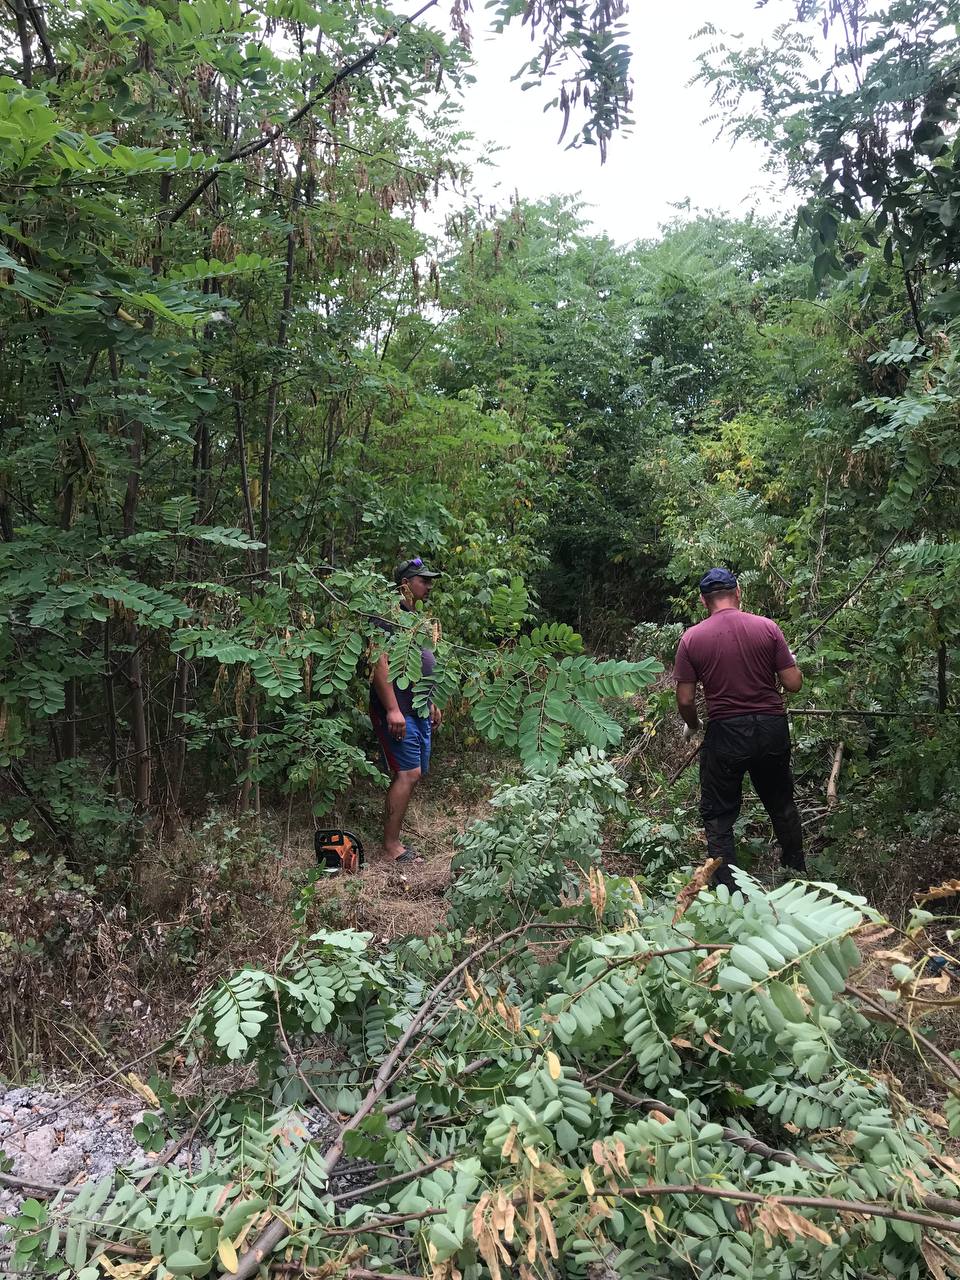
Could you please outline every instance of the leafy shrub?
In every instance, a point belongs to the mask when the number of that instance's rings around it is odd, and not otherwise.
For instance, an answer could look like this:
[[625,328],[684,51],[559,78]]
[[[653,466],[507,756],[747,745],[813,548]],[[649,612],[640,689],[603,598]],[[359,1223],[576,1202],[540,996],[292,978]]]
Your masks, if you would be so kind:
[[517,785],[499,788],[491,802],[493,813],[489,819],[472,824],[456,841],[456,853],[452,864],[451,918],[459,927],[476,926],[488,928],[497,923],[508,929],[533,914],[559,904],[564,893],[575,893],[585,871],[599,862],[601,833],[606,814],[626,812],[625,785],[608,761],[594,749],[583,749],[552,771],[532,775]]
[[[697,1275],[763,1279],[918,1275],[932,1258],[945,1272],[960,1214],[960,1174],[943,1145],[943,1123],[960,1133],[960,1067],[909,1024],[918,965],[876,950],[888,927],[864,901],[825,884],[789,883],[770,892],[741,872],[738,892],[700,890],[706,874],[666,876],[660,893],[643,901],[629,881],[605,879],[593,865],[601,816],[622,803],[622,787],[602,757],[583,751],[566,766],[501,792],[491,821],[476,824],[460,843],[459,876],[473,891],[454,896],[453,931],[370,954],[370,936],[348,930],[318,934],[283,958],[275,973],[247,967],[204,994],[183,1036],[184,1047],[206,1058],[258,1064],[258,1088],[211,1099],[198,1124],[206,1151],[191,1169],[130,1170],[23,1213],[12,1225],[18,1258],[52,1275],[92,1277],[93,1234],[158,1267],[158,1276],[205,1276],[218,1267],[248,1277],[284,1239],[303,1266],[337,1269],[347,1240],[369,1270],[429,1270],[434,1280],[613,1274],[626,1280]],[[905,1098],[894,1076],[855,1065],[850,1052],[868,1027],[865,1012],[905,1037],[942,1091],[944,1118]],[[331,1190],[329,1176],[345,1154],[381,1166],[373,1186]],[[865,963],[888,985],[877,993],[858,984]]]

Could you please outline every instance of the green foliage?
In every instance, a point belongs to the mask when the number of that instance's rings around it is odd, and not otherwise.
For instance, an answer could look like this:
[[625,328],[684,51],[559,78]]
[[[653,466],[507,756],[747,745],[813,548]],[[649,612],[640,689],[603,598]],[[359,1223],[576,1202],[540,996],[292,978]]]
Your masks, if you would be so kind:
[[529,917],[531,911],[559,905],[564,894],[571,892],[579,881],[578,873],[598,864],[602,829],[607,813],[625,813],[625,786],[611,765],[594,749],[581,749],[561,765],[548,772],[538,773],[517,785],[500,787],[492,799],[493,814],[489,820],[473,824],[458,840],[453,866],[455,878],[451,891],[451,918],[460,929],[479,924],[488,928],[496,921],[508,928]]
[[289,976],[283,977],[248,968],[219,983],[205,996],[184,1033],[185,1042],[198,1033],[206,1034],[224,1061],[258,1061],[262,1068],[277,1061],[277,1016],[282,1017],[285,1028],[296,1034],[304,1030],[319,1034],[329,1026],[336,1012],[343,1017],[344,1007],[354,1003],[361,989],[369,993],[384,982],[376,966],[363,955],[371,935],[351,932],[328,932],[312,935],[308,951],[294,950],[284,958],[283,968]]
[[[18,819],[37,777],[67,775],[44,802],[59,813],[43,831],[71,844],[83,873],[107,859],[124,889],[147,830],[232,789],[241,809],[291,789],[305,789],[320,812],[367,766],[358,708],[368,672],[362,658],[378,640],[367,614],[395,611],[378,571],[417,551],[442,561],[451,587],[437,599],[444,631],[462,646],[458,662],[441,660],[433,690],[446,701],[466,679],[483,684],[503,644],[536,623],[530,575],[544,560],[538,537],[560,447],[552,421],[446,389],[432,374],[445,344],[435,313],[444,248],[414,226],[414,214],[467,178],[456,96],[466,80],[466,30],[459,5],[452,16],[461,39],[352,4],[337,12],[273,0],[244,9],[223,0],[161,7],[101,1],[28,16],[8,10],[0,69],[0,310],[5,338],[0,358],[0,752],[5,804]],[[577,139],[606,146],[629,100],[628,60],[615,5],[587,13],[547,1],[525,16],[543,39],[534,81],[559,73],[565,115],[574,99],[583,117]],[[392,646],[402,682],[418,685],[421,629],[399,630]],[[115,797],[113,840],[92,834],[84,815],[95,795]],[[347,605],[325,595],[316,565],[351,566],[325,580]],[[544,759],[558,751],[556,736],[535,745]],[[507,5],[495,14],[499,29],[519,15]],[[335,94],[330,88],[342,68],[353,68]],[[534,695],[543,673],[524,672]]]
[[[336,1265],[348,1229],[372,1270],[408,1271],[424,1253],[439,1280],[458,1272],[475,1280],[551,1267],[580,1280],[609,1265],[621,1276],[716,1274],[765,1278],[911,1274],[951,1246],[936,1222],[960,1191],[930,1111],[904,1098],[893,1075],[858,1066],[858,1046],[867,1025],[856,1000],[860,934],[886,924],[864,901],[827,884],[790,883],[769,892],[740,871],[737,893],[700,891],[675,872],[643,901],[629,882],[601,876],[590,853],[605,813],[623,808],[623,785],[601,756],[582,751],[568,766],[500,793],[492,821],[475,824],[461,842],[450,932],[394,944],[373,958],[367,933],[323,932],[287,954],[274,974],[249,968],[220,981],[201,998],[182,1043],[205,1058],[257,1062],[260,1085],[231,1096],[206,1098],[196,1124],[204,1149],[189,1169],[165,1165],[138,1187],[139,1169],[82,1185],[76,1197],[26,1203],[11,1227],[18,1259],[43,1251],[51,1273],[83,1274],[97,1240],[120,1240],[133,1258],[156,1258],[167,1275],[201,1276],[254,1246],[259,1228],[245,1229],[268,1208],[307,1267]],[[347,1155],[377,1164],[386,1187],[330,1186],[341,1141],[314,1108],[308,1089],[350,1125],[341,1136]],[[429,1015],[421,1033],[392,1066],[387,1095],[369,1094],[370,1082],[426,1000]],[[895,1019],[908,1016],[911,967],[885,960],[890,987],[885,1008]],[[509,934],[447,979],[471,938],[518,920],[525,937]],[[479,887],[504,871],[509,848],[515,865],[480,906]],[[943,1110],[956,1123],[956,1087],[949,1084]],[[377,1218],[394,1218],[388,1235],[376,1230]]]
[[661,667],[655,660],[629,661],[599,661],[576,652],[583,646],[579,636],[564,624],[549,624],[519,638],[517,644],[499,662],[486,686],[471,692],[471,709],[476,725],[489,740],[516,746],[524,765],[531,769],[557,765],[569,737],[596,749],[618,743],[623,730],[603,709],[602,698],[623,697],[649,685]]

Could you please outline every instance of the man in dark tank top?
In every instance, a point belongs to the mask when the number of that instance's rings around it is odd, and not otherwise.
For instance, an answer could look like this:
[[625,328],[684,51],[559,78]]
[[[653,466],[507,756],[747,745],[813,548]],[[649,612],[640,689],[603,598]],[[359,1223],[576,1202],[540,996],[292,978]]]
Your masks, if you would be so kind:
[[[421,855],[402,840],[401,828],[414,788],[429,768],[433,730],[442,719],[441,711],[431,703],[428,711],[418,712],[414,704],[414,689],[409,686],[401,687],[391,672],[387,654],[381,654],[371,673],[369,714],[391,780],[385,802],[382,856],[384,861],[405,865],[419,860]],[[394,580],[402,596],[401,608],[410,611],[428,600],[435,580],[441,574],[427,568],[419,556],[402,562],[394,571]],[[424,680],[434,674],[435,654],[428,646],[421,649],[421,676]],[[377,619],[377,625],[389,634],[396,632],[396,625],[385,619]]]

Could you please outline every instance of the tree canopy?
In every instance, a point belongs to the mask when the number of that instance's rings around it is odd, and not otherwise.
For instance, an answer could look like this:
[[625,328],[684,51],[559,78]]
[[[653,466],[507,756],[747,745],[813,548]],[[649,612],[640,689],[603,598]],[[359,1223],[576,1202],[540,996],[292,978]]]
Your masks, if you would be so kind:
[[[190,1126],[207,1153],[194,1170],[165,1165],[25,1202],[13,1226],[16,1268],[73,1280],[256,1273],[261,1264],[327,1277],[422,1271],[434,1280],[921,1276],[957,1274],[957,1166],[948,1143],[960,1133],[960,1075],[951,1012],[960,819],[960,438],[957,126],[960,13],[952,0],[767,0],[784,19],[763,48],[706,29],[699,63],[722,133],[761,140],[793,206],[782,220],[707,210],[676,217],[657,238],[615,245],[569,197],[478,208],[459,103],[470,82],[468,5],[454,0],[449,35],[429,25],[435,0],[411,14],[363,4],[8,0],[0,65],[0,838],[7,917],[0,924],[12,1056],[23,1049],[14,1018],[61,962],[104,982],[112,963],[107,923],[141,939],[139,979],[153,964],[145,870],[168,833],[235,814],[249,863],[261,854],[256,820],[301,795],[312,823],[376,771],[363,707],[372,664],[387,651],[394,676],[452,712],[457,751],[502,777],[487,814],[458,835],[444,928],[427,938],[375,940],[366,929],[306,927],[320,879],[300,886],[277,959],[228,955],[212,985],[197,984],[172,1060],[258,1068],[190,1110],[157,1075],[143,1141]],[[807,812],[817,883],[770,886],[744,871],[736,894],[705,889],[691,779],[678,756],[668,669],[680,630],[699,615],[696,582],[713,563],[737,572],[747,606],[777,618],[797,650],[807,685],[791,711],[800,780],[825,801]],[[615,130],[633,124],[623,5],[494,3],[493,25],[528,24],[532,54],[520,73],[562,121],[563,141],[615,159]],[[401,612],[389,570],[416,553],[443,567],[430,611]],[[240,918],[241,865],[222,854],[215,909]],[[329,1180],[345,1155],[362,1161],[372,1186],[338,1191]],[[420,675],[423,646],[438,652],[429,686]],[[764,843],[746,831],[744,862]]]

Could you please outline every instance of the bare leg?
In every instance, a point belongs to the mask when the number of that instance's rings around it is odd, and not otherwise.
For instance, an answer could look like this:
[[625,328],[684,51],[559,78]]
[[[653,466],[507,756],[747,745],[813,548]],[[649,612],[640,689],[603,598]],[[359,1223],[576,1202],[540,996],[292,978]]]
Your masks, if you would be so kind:
[[417,768],[398,772],[394,774],[386,796],[384,815],[384,824],[383,847],[385,856],[390,860],[398,857],[404,852],[404,846],[400,838],[401,826],[406,813],[413,790],[421,776],[421,770]]

